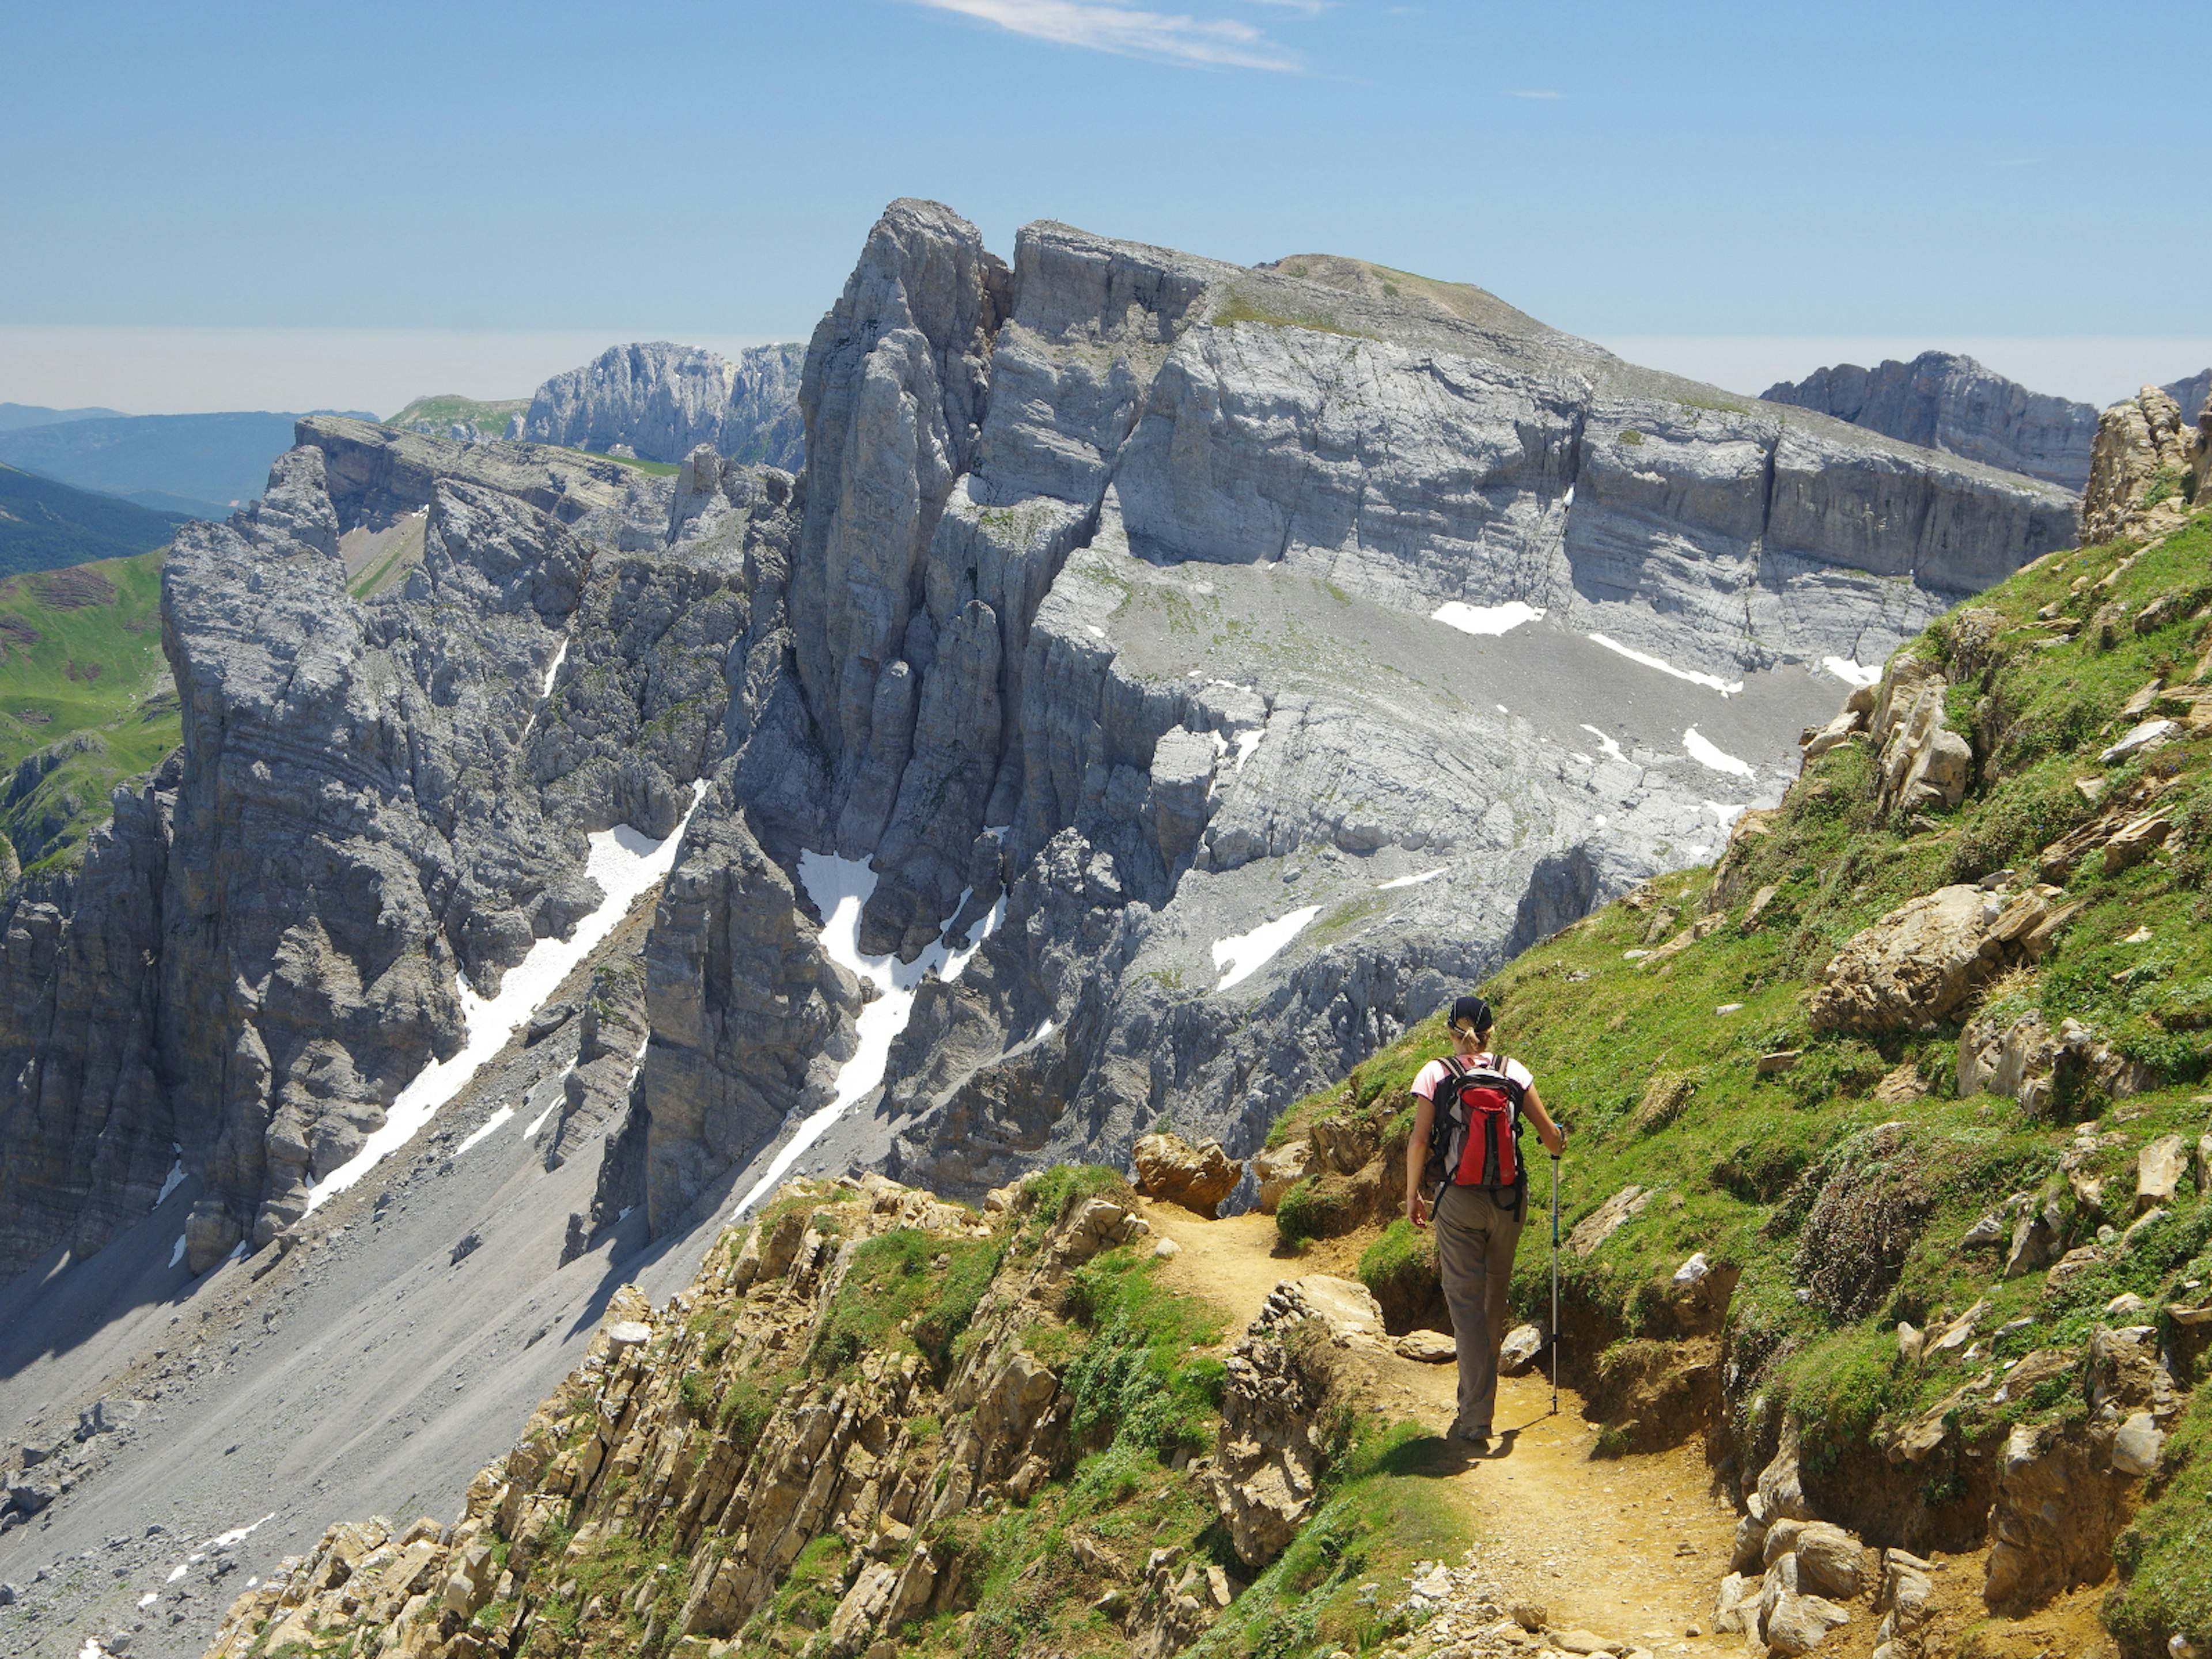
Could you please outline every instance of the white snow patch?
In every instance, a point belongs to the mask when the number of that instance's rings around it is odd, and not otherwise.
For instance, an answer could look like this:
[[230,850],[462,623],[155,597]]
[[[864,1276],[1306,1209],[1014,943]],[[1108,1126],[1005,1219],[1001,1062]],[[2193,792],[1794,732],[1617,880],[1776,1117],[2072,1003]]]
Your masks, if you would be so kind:
[[1734,805],[1707,799],[1702,805],[1714,814],[1721,828],[1729,830],[1748,808],[1741,804]]
[[1883,672],[1882,666],[1861,665],[1850,659],[1830,655],[1821,659],[1821,666],[1832,675],[1855,687],[1869,687],[1878,684]]
[[1243,935],[1216,941],[1211,948],[1214,964],[1224,973],[1214,988],[1218,991],[1228,989],[1252,975],[1285,945],[1321,912],[1319,904],[1302,908]]
[[1495,705],[1497,711],[1502,714],[1509,714],[1510,711],[1506,706],[1501,703]]
[[1563,495],[1562,501],[1562,507],[1571,507],[1575,494],[1575,489],[1574,485],[1570,485]]
[[1569,751],[1571,758],[1585,766],[1593,766],[1596,763],[1592,757],[1579,751]]
[[1541,620],[1547,613],[1544,608],[1532,606],[1521,600],[1512,600],[1496,606],[1475,607],[1459,601],[1449,601],[1430,614],[1432,618],[1474,636],[1498,636],[1523,623]]
[[1729,754],[1706,738],[1692,726],[1685,731],[1682,740],[1686,749],[1692,758],[1712,769],[1740,776],[1748,781],[1754,777],[1754,769],[1748,763]]
[[159,1592],[148,1592],[140,1597],[136,1604],[138,1608],[143,1609],[151,1605],[159,1600]]
[[187,1243],[186,1236],[180,1233],[174,1245],[167,1265],[173,1268],[180,1264],[185,1259]]
[[1589,633],[1587,637],[1601,647],[1634,661],[1687,683],[1705,686],[1718,691],[1724,696],[1738,694],[1743,690],[1743,681],[1727,682],[1719,677],[1700,672],[1678,668],[1660,658],[1641,652],[1599,633]]
[[157,1195],[154,1208],[157,1209],[185,1180],[185,1170],[181,1161],[180,1148],[173,1143],[173,1162]]
[[[993,934],[1004,920],[1007,905],[1006,896],[1002,892],[992,908],[971,933],[967,945],[949,951],[939,976],[947,981],[957,981],[980,948],[982,942]],[[964,893],[955,915],[965,906],[972,888]]]
[[167,1576],[165,1583],[174,1583],[185,1577],[188,1570],[188,1565],[179,1563]]
[[1604,816],[1601,815],[1595,817],[1593,821],[1595,828],[1602,829],[1606,827],[1608,819]]
[[[526,1128],[523,1134],[526,1139],[533,1139],[548,1119],[561,1106],[565,1093],[556,1095]],[[562,1080],[574,1071],[577,1061],[573,1057],[560,1076]],[[640,1054],[643,1053],[643,1045],[641,1045]]]
[[112,1659],[95,1636],[88,1636],[76,1659]]
[[985,836],[988,836],[994,840],[1001,840],[1010,830],[1012,827],[1011,823],[996,825],[986,825],[981,832]]
[[802,1153],[822,1136],[849,1107],[872,1091],[882,1081],[891,1045],[911,1016],[915,988],[933,971],[946,981],[956,980],[1005,914],[1004,895],[967,945],[954,951],[940,936],[908,964],[893,956],[864,957],[858,951],[857,934],[861,913],[877,883],[877,874],[862,861],[802,850],[799,872],[808,895],[825,919],[820,939],[832,960],[872,984],[880,994],[863,1009],[856,1023],[857,1048],[839,1071],[832,1100],[804,1119],[732,1213],[740,1217],[775,1188]]
[[222,1534],[208,1540],[203,1547],[208,1549],[225,1549],[242,1541],[260,1527],[274,1517],[275,1512],[271,1512],[252,1523]]
[[1610,759],[1618,761],[1625,760],[1626,757],[1616,740],[1598,728],[1587,723],[1583,723],[1579,728],[1597,738],[1602,752]]
[[658,842],[625,824],[590,836],[586,872],[607,896],[599,907],[579,921],[568,939],[539,939],[523,960],[504,975],[498,995],[489,1000],[477,996],[463,979],[458,982],[466,1036],[461,1051],[447,1060],[432,1060],[401,1092],[388,1111],[385,1125],[368,1136],[357,1153],[312,1188],[308,1212],[356,1183],[388,1153],[404,1146],[469,1083],[477,1072],[551,995],[568,973],[605,939],[638,897],[659,883],[673,866],[685,827],[708,786],[702,779],[694,785],[691,805],[670,836]]
[[558,672],[563,663],[570,644],[570,637],[564,633],[556,649],[556,654],[544,675],[540,694],[540,701],[550,696]]
[[1106,637],[1105,630],[1094,624],[1086,624],[1088,630],[1093,636],[1102,639]]
[[1241,773],[1246,762],[1256,750],[1265,735],[1265,728],[1255,728],[1239,732],[1237,736],[1233,770]]
[[515,1116],[513,1105],[502,1105],[476,1130],[471,1133],[455,1149],[453,1156],[457,1158],[489,1138]]
[[1435,869],[1417,874],[1400,878],[1381,883],[1378,890],[1391,890],[1421,884],[1447,874],[1447,867],[1441,866]]

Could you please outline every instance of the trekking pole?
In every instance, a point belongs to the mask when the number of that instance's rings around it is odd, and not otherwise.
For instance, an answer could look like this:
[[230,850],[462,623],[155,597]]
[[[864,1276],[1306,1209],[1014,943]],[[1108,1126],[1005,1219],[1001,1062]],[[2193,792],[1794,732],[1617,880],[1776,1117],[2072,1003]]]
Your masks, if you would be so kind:
[[1552,1156],[1553,1179],[1552,1185],[1552,1322],[1553,1395],[1551,1414],[1559,1414],[1559,1273],[1561,1155],[1555,1152]]

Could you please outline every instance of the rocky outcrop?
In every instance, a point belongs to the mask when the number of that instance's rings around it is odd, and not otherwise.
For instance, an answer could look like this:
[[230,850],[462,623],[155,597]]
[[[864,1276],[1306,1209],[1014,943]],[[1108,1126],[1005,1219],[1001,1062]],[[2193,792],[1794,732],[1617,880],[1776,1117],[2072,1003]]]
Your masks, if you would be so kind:
[[592,362],[554,376],[538,389],[522,421],[520,436],[531,442],[607,453],[621,445],[638,459],[676,464],[702,443],[728,459],[796,472],[804,461],[804,441],[796,404],[804,349],[794,343],[748,347],[734,360],[700,349],[657,342],[613,346]]
[[1929,350],[1908,362],[1888,359],[1870,370],[1850,363],[1820,368],[1801,382],[1776,384],[1761,394],[1764,400],[1811,410],[1903,440],[2081,491],[2089,477],[2091,450],[2099,420],[2094,406],[2031,391],[1963,355]]
[[[1070,1275],[1103,1249],[1143,1235],[1145,1223],[1100,1196],[1040,1217],[1030,1187],[1008,1194],[996,1222],[875,1176],[787,1190],[759,1223],[714,1248],[690,1289],[656,1310],[630,1285],[615,1292],[586,1360],[534,1413],[511,1452],[476,1476],[457,1522],[343,1522],[232,1606],[210,1653],[229,1659],[345,1630],[360,1646],[411,1659],[468,1659],[491,1648],[553,1656],[641,1644],[699,1659],[750,1650],[881,1652],[912,1620],[970,1612],[1000,1588],[978,1570],[973,1535],[985,1514],[1028,1506],[1086,1451],[1122,1432],[1128,1455],[1169,1457],[1160,1479],[1217,1494],[1220,1514],[1246,1559],[1269,1559],[1306,1516],[1326,1458],[1327,1353],[1364,1332],[1360,1286],[1319,1278],[1285,1285],[1231,1356],[1221,1435],[1228,1472],[1129,1437],[1121,1408],[1102,1421],[1096,1367],[1056,1370],[1038,1357],[1039,1333],[1060,1327]],[[1166,1659],[1203,1633],[1243,1586],[1193,1551],[1199,1528],[1146,1516],[1151,1552],[1141,1562],[1081,1523],[1017,1546],[1066,1577],[1130,1650]],[[933,1301],[874,1347],[838,1346],[846,1322],[872,1317],[873,1262],[918,1242],[925,1261],[997,1264],[955,1314]],[[1088,1340],[1106,1349],[1127,1334],[1109,1328]],[[1044,1559],[1064,1543],[1073,1567]],[[656,1565],[636,1568],[648,1540]]]
[[1810,1006],[1814,1029],[1876,1032],[1914,1029],[1942,1019],[2005,967],[2039,957],[2074,912],[2073,905],[2056,908],[2033,891],[2008,894],[1960,884],[1910,900],[1855,935],[1823,969]]
[[1217,1468],[1207,1479],[1238,1557],[1249,1566],[1264,1566],[1283,1551],[1316,1507],[1329,1451],[1325,1407],[1333,1387],[1332,1351],[1358,1338],[1371,1340],[1383,1331],[1382,1310],[1362,1285],[1322,1274],[1279,1285],[1244,1340],[1231,1352]]
[[1880,686],[1868,727],[1879,755],[1881,808],[1886,812],[1905,813],[1957,806],[1970,781],[1974,753],[1967,739],[1948,728],[1945,702],[1949,682],[1942,671],[1907,652],[1889,664]]
[[2054,1033],[2037,1012],[2015,1016],[2002,1012],[1982,1015],[1969,1023],[1960,1035],[1957,1067],[1958,1092],[1962,1098],[1985,1091],[2017,1100],[2028,1117],[2049,1116],[2060,1091],[2093,1086],[2117,1097],[2136,1093],[2157,1083],[2152,1069],[2126,1058],[2075,1019],[2064,1019]]
[[1139,1139],[1133,1148],[1136,1188],[1140,1194],[1170,1201],[1210,1219],[1215,1218],[1219,1204],[1234,1191],[1243,1176],[1243,1165],[1227,1156],[1218,1141],[1209,1140],[1196,1147],[1173,1133],[1156,1133]]
[[2098,427],[2092,468],[2084,498],[2082,533],[2085,544],[2100,544],[2124,536],[2149,539],[2170,532],[2187,518],[2187,501],[2197,495],[2212,467],[2212,426],[2204,426],[2203,412],[2192,424],[2167,391],[2146,386],[2134,400],[2116,404],[2104,412]]

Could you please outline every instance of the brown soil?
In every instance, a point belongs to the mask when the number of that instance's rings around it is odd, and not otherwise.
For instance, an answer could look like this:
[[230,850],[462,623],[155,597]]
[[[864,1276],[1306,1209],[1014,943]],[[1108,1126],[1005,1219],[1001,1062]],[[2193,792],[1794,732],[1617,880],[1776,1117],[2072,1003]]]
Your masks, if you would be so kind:
[[43,573],[33,579],[38,597],[52,610],[70,610],[94,605],[111,605],[116,602],[117,590],[112,581],[99,573],[80,567]]
[[[1440,1438],[1434,1468],[1480,1540],[1480,1563],[1513,1593],[1544,1604],[1553,1628],[1578,1628],[1672,1654],[1734,1654],[1743,1638],[1711,1632],[1717,1589],[1729,1571],[1737,1514],[1708,1470],[1699,1442],[1643,1455],[1598,1457],[1599,1425],[1586,1419],[1583,1398],[1571,1389],[1559,1389],[1556,1415],[1550,1381],[1533,1375],[1502,1381],[1493,1447],[1485,1457],[1458,1455]],[[1147,1221],[1180,1249],[1162,1271],[1175,1288],[1213,1302],[1230,1316],[1232,1341],[1280,1280],[1316,1273],[1350,1278],[1378,1228],[1311,1243],[1301,1254],[1279,1253],[1273,1218],[1255,1213],[1210,1222],[1170,1204],[1139,1200]],[[1939,1559],[1938,1617],[1928,1630],[1928,1652],[1956,1652],[1971,1627],[1975,1659],[2043,1659],[2043,1655],[2111,1655],[2115,1648],[2094,1618],[2100,1591],[2082,1590],[2017,1622],[1989,1619],[1979,1601],[1983,1552]],[[1352,1373],[1364,1405],[1444,1435],[1455,1414],[1455,1366],[1412,1362],[1387,1351],[1365,1356]],[[1875,1620],[1861,1601],[1851,1623],[1821,1645],[1821,1659],[1861,1659],[1873,1650]]]

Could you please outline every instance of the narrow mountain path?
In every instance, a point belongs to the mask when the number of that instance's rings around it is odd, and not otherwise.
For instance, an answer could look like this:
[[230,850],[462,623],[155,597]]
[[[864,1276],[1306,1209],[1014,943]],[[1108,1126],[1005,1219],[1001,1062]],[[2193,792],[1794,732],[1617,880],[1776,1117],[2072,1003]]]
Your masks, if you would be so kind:
[[[1581,1396],[1563,1388],[1553,1416],[1549,1379],[1534,1375],[1503,1380],[1492,1455],[1469,1459],[1440,1444],[1435,1472],[1479,1537],[1480,1562],[1507,1589],[1546,1605],[1554,1628],[1583,1628],[1637,1647],[1682,1654],[1719,1650],[1710,1632],[1715,1590],[1729,1570],[1736,1516],[1716,1494],[1695,1444],[1655,1455],[1595,1459],[1598,1429],[1583,1417]],[[1141,1210],[1153,1228],[1179,1247],[1163,1271],[1176,1288],[1214,1302],[1232,1316],[1231,1341],[1280,1281],[1315,1273],[1351,1278],[1372,1231],[1316,1243],[1299,1256],[1277,1255],[1273,1218],[1256,1213],[1208,1222],[1175,1205],[1146,1200]],[[1456,1366],[1408,1361],[1390,1350],[1388,1338],[1365,1358],[1367,1404],[1444,1435],[1454,1417]]]

